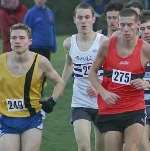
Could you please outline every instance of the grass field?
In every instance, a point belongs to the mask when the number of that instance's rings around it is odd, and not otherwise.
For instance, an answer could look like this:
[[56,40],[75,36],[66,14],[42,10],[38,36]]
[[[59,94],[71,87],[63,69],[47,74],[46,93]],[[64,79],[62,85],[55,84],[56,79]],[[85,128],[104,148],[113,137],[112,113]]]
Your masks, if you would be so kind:
[[[64,95],[59,99],[55,109],[52,113],[48,115],[45,121],[43,136],[43,141],[41,149],[41,151],[77,151],[77,148],[76,143],[74,137],[72,125],[69,123],[70,117],[70,107],[72,92],[72,81],[70,78],[70,81],[68,83],[66,89],[65,87]],[[63,68],[65,61],[65,52],[63,49],[62,44],[65,37],[66,36],[59,36],[58,39],[58,49],[57,53],[53,54],[52,57],[52,64],[61,75]],[[49,84],[45,90],[45,96],[49,96],[48,95],[51,91],[51,87]],[[94,139],[92,134],[92,144]],[[92,145],[92,148],[93,148],[94,145]]]
[[[76,144],[75,144],[73,132],[72,127],[69,123],[70,115],[70,106],[72,91],[72,81],[70,80],[65,90],[64,95],[57,101],[59,101],[56,106],[54,112],[53,112],[47,116],[47,117],[44,124],[43,141],[41,149],[41,151],[76,151]],[[58,49],[57,53],[53,54],[52,57],[52,64],[61,75],[61,71],[62,72],[65,60],[65,53],[62,47],[62,44],[65,37],[63,36],[59,37],[58,38]],[[45,96],[48,96],[50,93],[51,95],[51,84],[50,84],[46,87],[45,92]]]

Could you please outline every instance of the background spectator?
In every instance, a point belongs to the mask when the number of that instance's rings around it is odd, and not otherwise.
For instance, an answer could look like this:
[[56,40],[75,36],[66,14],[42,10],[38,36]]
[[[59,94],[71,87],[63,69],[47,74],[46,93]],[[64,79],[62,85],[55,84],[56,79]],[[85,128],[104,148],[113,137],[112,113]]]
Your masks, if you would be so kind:
[[36,52],[50,59],[51,52],[55,52],[56,50],[56,41],[55,26],[54,15],[53,11],[48,8],[45,3],[46,3],[47,0],[35,0],[35,5],[30,9],[28,11],[25,17],[24,22],[26,24],[32,29],[32,44],[30,50],[34,52]]
[[122,9],[123,8],[123,4],[120,2],[116,1],[112,1],[107,4],[109,5],[106,5],[105,10],[107,25],[107,36],[109,37],[111,36],[113,32],[117,31],[119,28],[119,13]]
[[143,11],[144,7],[142,2],[138,0],[132,0],[128,2],[125,6],[126,8],[130,8],[136,11],[138,15],[141,15],[142,11]]
[[13,25],[19,22],[22,22],[24,16],[27,10],[26,6],[20,3],[20,0],[1,0],[0,3],[1,3],[0,10],[0,31],[3,42],[3,52],[11,51],[10,43],[9,41],[10,33],[9,35],[9,30],[11,26],[12,25]]
[[102,0],[98,3],[97,4],[96,0],[81,0],[81,2],[85,2],[90,4],[95,10],[97,17],[102,13],[104,12],[104,9],[107,4],[110,0]]
[[148,0],[144,0],[144,3],[145,9],[150,9],[150,1]]

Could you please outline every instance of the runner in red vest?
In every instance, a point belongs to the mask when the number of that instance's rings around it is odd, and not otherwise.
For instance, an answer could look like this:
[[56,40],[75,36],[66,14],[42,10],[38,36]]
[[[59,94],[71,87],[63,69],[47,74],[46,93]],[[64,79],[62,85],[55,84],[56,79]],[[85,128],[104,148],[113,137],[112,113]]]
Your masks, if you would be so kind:
[[[144,124],[144,110],[145,106],[144,101],[144,88],[149,86],[149,82],[142,80],[146,64],[150,61],[150,45],[142,40],[138,37],[137,33],[139,26],[139,17],[135,11],[131,9],[127,8],[120,12],[119,24],[120,26],[120,35],[117,37],[112,37],[108,40],[105,41],[99,50],[96,60],[91,68],[89,76],[91,82],[94,87],[97,91],[98,95],[98,99],[99,113],[96,122],[97,127],[104,135],[104,139],[105,151],[119,151],[123,150],[123,139],[124,141],[124,151],[138,151],[138,146],[140,142],[143,132]],[[96,74],[100,66],[104,65],[103,66],[104,74],[102,85],[99,81]]]

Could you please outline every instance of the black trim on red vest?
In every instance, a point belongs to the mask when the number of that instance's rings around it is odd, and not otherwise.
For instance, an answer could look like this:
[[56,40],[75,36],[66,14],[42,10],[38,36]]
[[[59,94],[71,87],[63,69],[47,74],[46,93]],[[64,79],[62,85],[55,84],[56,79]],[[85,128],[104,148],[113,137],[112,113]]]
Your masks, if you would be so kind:
[[[141,74],[131,74],[131,80],[133,80],[139,78],[143,78],[144,77],[144,73],[139,73]],[[111,78],[112,76],[113,71],[112,73],[112,71],[104,70],[103,69],[104,73],[103,71],[103,76],[105,76]]]

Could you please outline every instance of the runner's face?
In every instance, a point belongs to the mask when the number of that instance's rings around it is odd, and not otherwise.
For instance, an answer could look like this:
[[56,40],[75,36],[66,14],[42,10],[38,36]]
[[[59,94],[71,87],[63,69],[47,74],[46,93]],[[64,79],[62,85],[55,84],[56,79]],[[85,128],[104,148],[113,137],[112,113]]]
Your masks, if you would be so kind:
[[143,39],[149,43],[150,43],[150,21],[144,23],[143,22],[140,26],[141,35]]
[[29,38],[26,31],[25,30],[21,30],[17,29],[19,30],[12,30],[10,36],[10,41],[12,50],[16,52],[17,54],[21,54],[25,52],[27,50],[28,50],[29,47],[31,43],[31,39],[29,39]]
[[92,15],[92,11],[89,9],[78,9],[77,8],[76,13],[74,17],[74,22],[76,25],[77,29],[79,33],[84,33],[82,34],[88,33],[92,31],[93,31],[93,25],[95,21],[95,17]]
[[113,31],[113,32],[118,30],[119,26],[119,11],[108,11],[106,14],[107,21],[107,25],[110,30]]
[[120,17],[119,20],[120,29],[123,37],[125,40],[131,40],[135,37],[136,37],[139,26],[139,23],[136,21],[135,16],[131,16],[129,17]]

